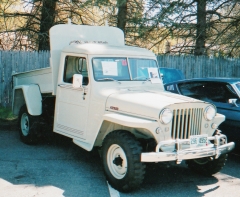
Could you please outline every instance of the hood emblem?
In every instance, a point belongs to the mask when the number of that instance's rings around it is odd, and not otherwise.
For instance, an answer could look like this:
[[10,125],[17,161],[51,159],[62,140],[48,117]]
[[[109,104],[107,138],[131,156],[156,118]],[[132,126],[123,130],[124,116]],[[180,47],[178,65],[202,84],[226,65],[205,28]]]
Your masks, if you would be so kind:
[[110,106],[110,109],[114,110],[118,110],[119,108],[118,107]]

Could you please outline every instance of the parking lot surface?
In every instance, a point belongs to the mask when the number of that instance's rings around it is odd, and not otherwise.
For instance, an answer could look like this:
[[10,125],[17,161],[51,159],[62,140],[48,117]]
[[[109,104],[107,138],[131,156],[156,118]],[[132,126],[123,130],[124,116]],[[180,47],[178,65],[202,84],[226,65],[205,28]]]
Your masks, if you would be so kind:
[[0,197],[89,197],[106,197],[110,196],[115,197],[127,197],[131,196],[142,197],[171,196],[175,197],[188,196],[198,197],[202,196],[235,197],[240,197],[240,160],[239,156],[231,154],[224,169],[219,173],[210,177],[206,177],[198,175],[190,171],[183,162],[180,166],[173,164],[169,165],[164,163],[148,165],[147,170],[146,177],[142,186],[139,190],[127,194],[115,192],[110,192],[109,188],[103,173],[101,162],[98,151],[88,152],[73,144],[71,140],[62,136],[56,135],[53,138],[43,141],[37,145],[33,146],[26,145],[20,142],[17,129],[0,129]]

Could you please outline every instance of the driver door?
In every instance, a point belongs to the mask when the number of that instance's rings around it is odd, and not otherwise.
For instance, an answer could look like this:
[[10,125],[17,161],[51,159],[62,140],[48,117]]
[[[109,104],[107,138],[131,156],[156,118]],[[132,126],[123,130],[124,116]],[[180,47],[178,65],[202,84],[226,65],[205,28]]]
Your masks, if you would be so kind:
[[[83,56],[79,57],[75,56],[66,56],[65,60],[64,71],[62,74],[62,79],[59,79],[58,82],[56,100],[55,118],[54,125],[54,131],[61,134],[75,139],[82,140],[86,139],[86,129],[88,112],[89,98],[88,72],[86,60],[87,58]],[[74,88],[72,83],[74,74],[83,74],[83,80],[82,87]]]

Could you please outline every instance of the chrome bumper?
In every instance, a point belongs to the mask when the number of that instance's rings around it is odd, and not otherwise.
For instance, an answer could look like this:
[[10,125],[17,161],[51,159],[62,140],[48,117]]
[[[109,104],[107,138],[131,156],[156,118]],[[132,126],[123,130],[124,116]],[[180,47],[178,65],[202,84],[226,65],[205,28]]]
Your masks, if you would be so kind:
[[[194,159],[206,157],[213,157],[213,155],[216,159],[222,154],[224,154],[229,152],[233,150],[235,146],[234,142],[227,143],[220,146],[220,142],[221,138],[227,139],[226,135],[220,134],[222,135],[216,135],[208,138],[209,141],[213,139],[214,143],[207,146],[203,146],[195,148],[190,148],[182,150],[180,148],[182,144],[190,143],[190,139],[181,139],[165,141],[160,142],[156,147],[156,152],[142,153],[141,156],[141,162],[155,162],[172,161],[176,161],[176,163],[180,164],[183,160]],[[175,144],[175,149],[177,149],[173,152],[159,152],[162,146],[167,145],[172,145],[170,144]]]

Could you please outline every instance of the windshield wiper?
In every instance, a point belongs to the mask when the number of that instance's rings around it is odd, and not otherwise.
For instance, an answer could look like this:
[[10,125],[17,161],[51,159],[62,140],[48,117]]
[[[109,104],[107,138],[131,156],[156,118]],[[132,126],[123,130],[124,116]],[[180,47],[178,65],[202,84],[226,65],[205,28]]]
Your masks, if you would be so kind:
[[120,84],[122,83],[120,82],[119,81],[112,78],[101,78],[103,79],[98,79],[98,81],[105,81],[103,80],[110,81],[114,81]]

